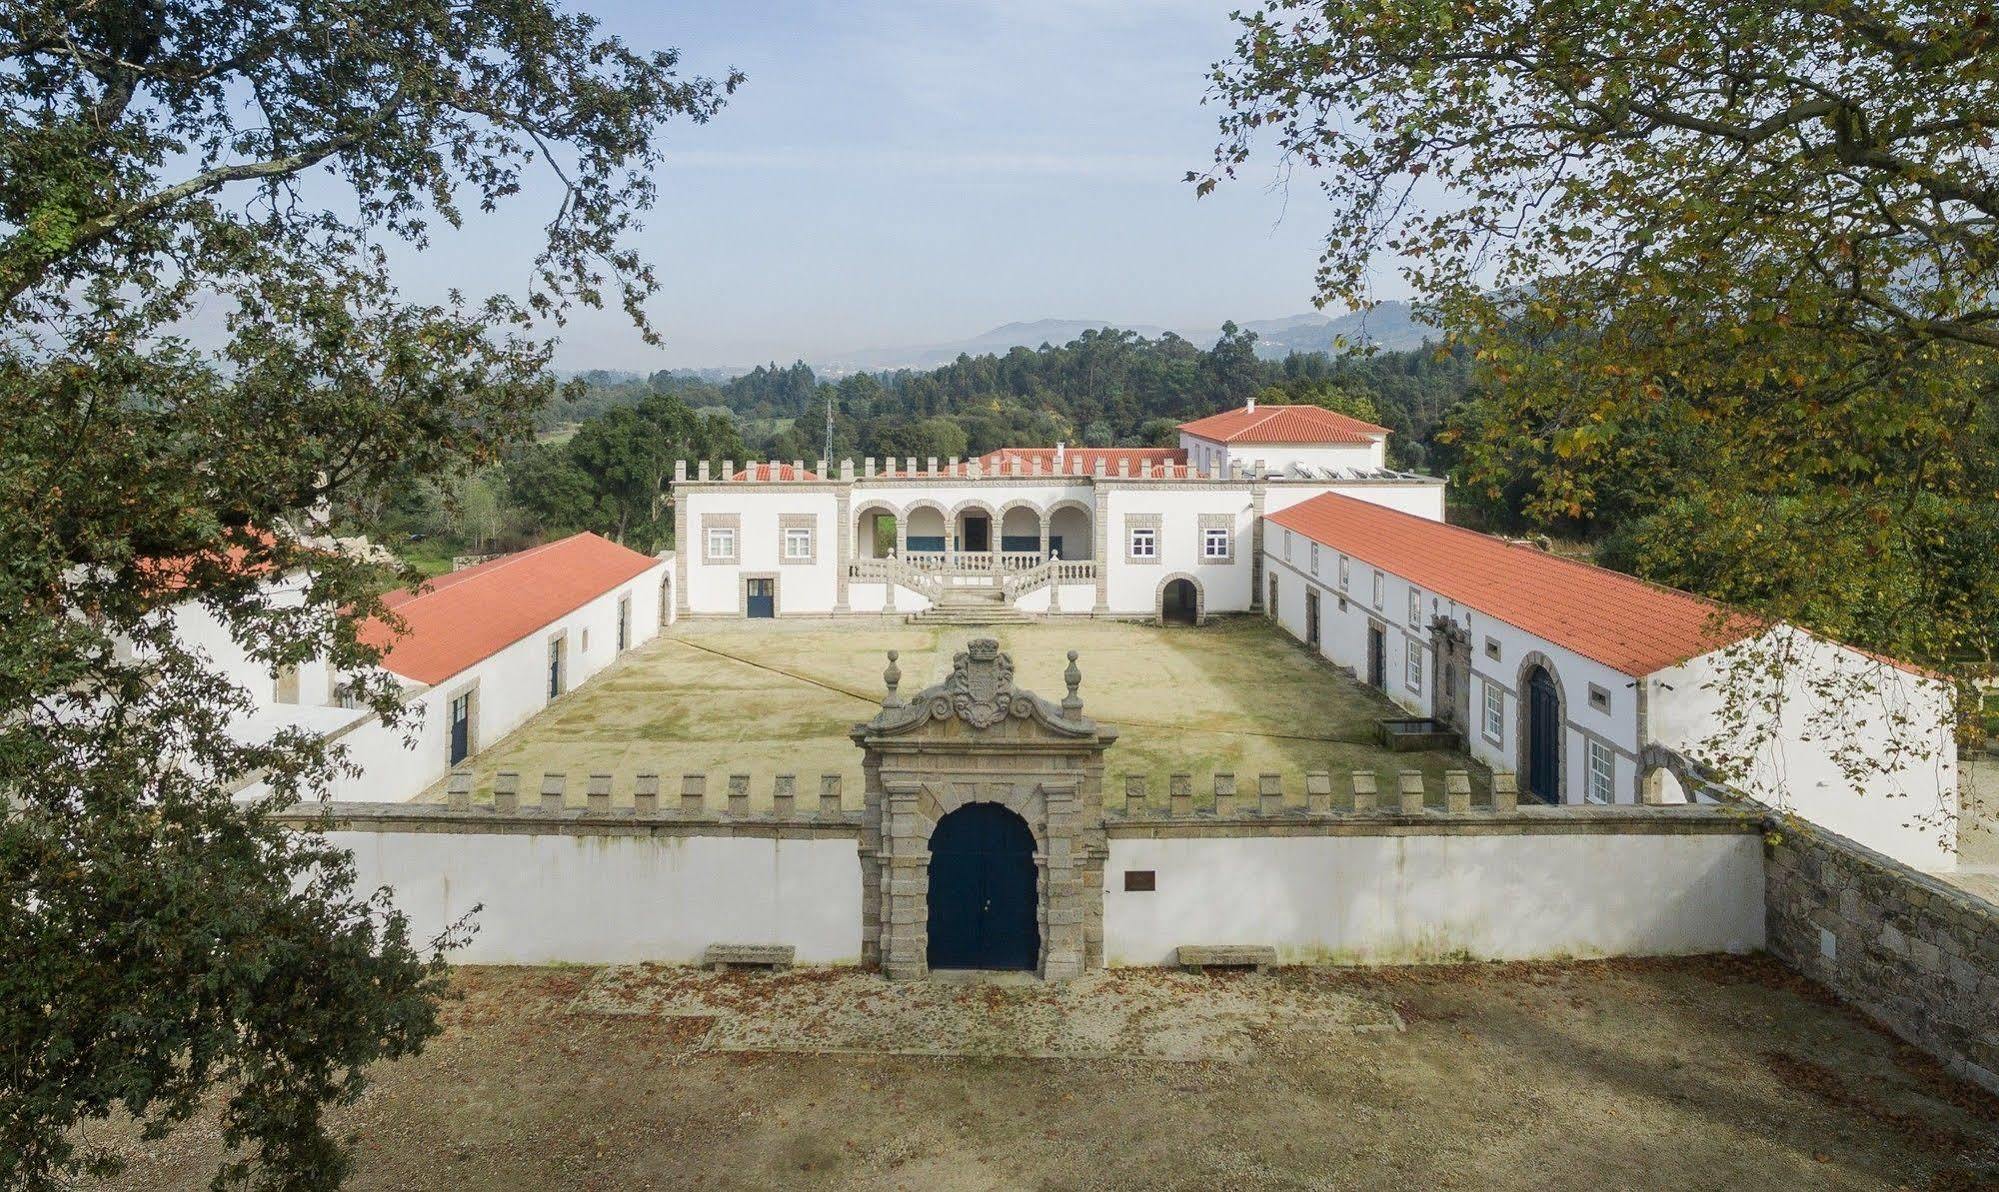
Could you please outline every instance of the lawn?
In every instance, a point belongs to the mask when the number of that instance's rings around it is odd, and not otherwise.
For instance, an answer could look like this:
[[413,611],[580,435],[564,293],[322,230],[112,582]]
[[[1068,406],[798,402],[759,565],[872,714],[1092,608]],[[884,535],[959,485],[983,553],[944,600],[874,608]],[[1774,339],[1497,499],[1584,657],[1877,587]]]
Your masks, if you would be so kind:
[[1331,770],[1342,791],[1353,770],[1373,771],[1383,792],[1393,791],[1398,769],[1421,769],[1433,802],[1439,802],[1446,769],[1471,769],[1475,791],[1485,789],[1487,776],[1462,755],[1442,752],[1389,754],[1373,743],[1373,721],[1396,710],[1383,696],[1351,680],[1260,619],[1234,618],[1199,628],[1163,628],[1108,621],[1057,622],[979,630],[875,623],[703,623],[683,625],[652,642],[476,757],[475,782],[482,793],[501,769],[520,772],[523,790],[536,790],[544,770],[568,773],[572,801],[582,801],[585,774],[605,771],[617,776],[615,802],[627,802],[632,775],[655,770],[670,793],[683,773],[706,773],[712,798],[720,798],[728,774],[750,774],[754,805],[767,805],[776,774],[797,774],[801,795],[815,798],[820,773],[840,773],[851,805],[857,805],[862,759],[847,733],[879,707],[886,650],[899,650],[905,696],[943,678],[966,639],[996,635],[1015,660],[1015,684],[1060,700],[1068,649],[1079,651],[1085,713],[1117,727],[1122,735],[1106,757],[1107,788],[1121,800],[1124,774],[1145,774],[1154,799],[1164,801],[1170,773],[1192,774],[1197,793],[1209,791],[1217,772],[1233,772],[1242,791],[1253,792],[1260,772],[1280,773],[1296,802],[1307,770]]

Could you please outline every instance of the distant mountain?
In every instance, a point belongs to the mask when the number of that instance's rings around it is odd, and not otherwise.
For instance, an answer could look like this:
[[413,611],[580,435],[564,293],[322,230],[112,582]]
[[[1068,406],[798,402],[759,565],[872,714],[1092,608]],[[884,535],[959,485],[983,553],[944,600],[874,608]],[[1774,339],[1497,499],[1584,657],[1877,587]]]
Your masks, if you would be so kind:
[[[1155,339],[1171,330],[1205,350],[1220,338],[1221,328],[1176,328],[1102,320],[1046,318],[1030,321],[1008,323],[964,340],[896,348],[863,349],[811,362],[817,372],[831,376],[850,373],[935,368],[964,355],[1003,355],[1014,347],[1037,348],[1043,344],[1062,345],[1079,338],[1084,332],[1112,327]],[[1370,342],[1385,350],[1404,350],[1419,346],[1427,338],[1436,338],[1435,330],[1417,321],[1411,305],[1391,300],[1366,313],[1353,312],[1335,318],[1313,312],[1278,319],[1244,321],[1237,325],[1258,334],[1257,351],[1265,359],[1280,359],[1292,353],[1330,351],[1337,336],[1356,343]]]

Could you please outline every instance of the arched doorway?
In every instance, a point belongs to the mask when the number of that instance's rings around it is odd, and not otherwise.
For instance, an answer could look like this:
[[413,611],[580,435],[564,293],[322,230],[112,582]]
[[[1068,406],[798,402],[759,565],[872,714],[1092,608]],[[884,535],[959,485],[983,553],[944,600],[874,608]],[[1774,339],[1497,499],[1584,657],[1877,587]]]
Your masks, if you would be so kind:
[[997,803],[971,803],[939,819],[930,839],[927,964],[932,969],[1035,969],[1038,960],[1039,940],[1033,834],[1024,819]]
[[1185,578],[1174,578],[1167,581],[1161,590],[1159,616],[1162,623],[1192,625],[1197,624],[1200,617],[1200,600],[1198,591],[1192,580]]
[[1550,804],[1561,802],[1561,770],[1562,712],[1559,688],[1547,668],[1537,664],[1530,671],[1525,685],[1526,723],[1523,744],[1527,788],[1535,798]]

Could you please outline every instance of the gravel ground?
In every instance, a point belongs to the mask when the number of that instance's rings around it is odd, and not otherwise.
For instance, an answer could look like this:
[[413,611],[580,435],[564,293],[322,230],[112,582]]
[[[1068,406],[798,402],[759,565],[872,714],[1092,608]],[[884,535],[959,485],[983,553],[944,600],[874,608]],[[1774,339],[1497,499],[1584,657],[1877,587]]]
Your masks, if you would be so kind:
[[[768,1052],[718,1049],[715,1033],[735,1018],[740,1042],[763,1036],[809,1047],[797,1024],[820,1012],[838,1020],[871,982],[878,1013],[935,1016],[942,1005],[983,1020],[977,1035],[1031,1034],[1047,1023],[990,1004],[1039,997],[1032,986],[902,987],[850,972],[696,979],[683,971],[461,969],[447,1032],[420,1057],[374,1072],[375,1085],[336,1121],[358,1139],[357,1188],[560,1188],[807,1187],[942,1189],[1041,1187],[1804,1188],[1999,1187],[1999,1105],[1761,958],[1282,972],[1208,978],[1205,990],[1160,971],[1115,973],[1082,998],[1128,998],[1136,1020],[1176,999],[1241,1012],[1246,1042],[1190,1057],[1053,1058]],[[133,1156],[121,1188],[205,1185],[218,1155],[212,1125],[197,1121],[162,1143],[140,1145],[116,1123],[92,1130]],[[1284,1007],[1340,1007],[1331,1017],[1289,1014]]]

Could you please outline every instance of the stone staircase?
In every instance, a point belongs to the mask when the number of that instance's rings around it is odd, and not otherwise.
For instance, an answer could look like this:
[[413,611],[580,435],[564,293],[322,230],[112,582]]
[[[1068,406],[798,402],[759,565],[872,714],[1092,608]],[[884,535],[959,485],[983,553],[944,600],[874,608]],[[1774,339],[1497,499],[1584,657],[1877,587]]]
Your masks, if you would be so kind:
[[905,621],[910,624],[981,626],[985,625],[1030,623],[1033,618],[1007,602],[1005,592],[997,588],[951,588],[943,591],[929,609],[908,616]]

